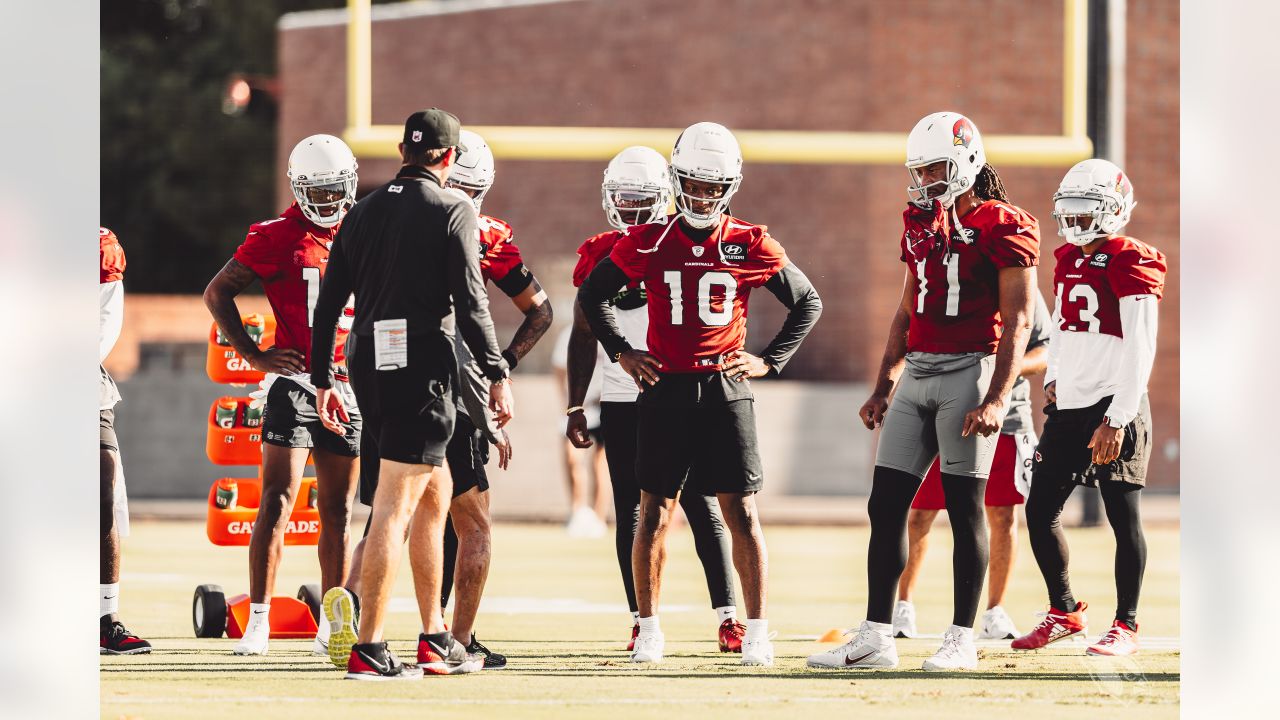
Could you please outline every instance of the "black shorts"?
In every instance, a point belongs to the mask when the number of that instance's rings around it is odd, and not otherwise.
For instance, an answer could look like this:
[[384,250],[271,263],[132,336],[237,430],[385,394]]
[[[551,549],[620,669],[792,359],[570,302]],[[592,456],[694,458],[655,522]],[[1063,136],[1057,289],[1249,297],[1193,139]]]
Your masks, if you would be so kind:
[[453,433],[456,413],[451,387],[457,366],[451,341],[447,336],[411,336],[409,340],[410,366],[390,371],[374,369],[373,338],[348,335],[347,348],[350,380],[362,413],[364,427],[361,442],[361,501],[371,505],[377,482],[378,460],[383,459],[410,464],[442,465],[445,461],[447,445]]
[[[602,436],[599,441],[604,449],[612,483],[616,493],[625,492],[627,488],[636,488],[636,460],[638,425],[638,402],[602,401],[601,406],[602,425],[590,433],[594,440],[598,431]],[[695,492],[706,495],[714,495],[713,491],[704,490],[698,481],[698,477],[691,473],[684,487],[684,493]]]
[[348,402],[347,411],[351,420],[342,424],[346,433],[340,436],[326,429],[321,422],[315,407],[316,398],[314,393],[291,379],[280,376],[270,385],[264,409],[262,424],[262,437],[264,443],[287,448],[317,448],[345,457],[359,456],[362,421],[358,408]]
[[100,409],[100,450],[119,451],[119,443],[114,428],[114,409]]
[[662,373],[659,382],[638,397],[636,474],[641,490],[669,498],[676,498],[691,473],[698,479],[699,491],[707,493],[756,493],[763,487],[763,473],[758,450],[753,397],[748,383],[735,383],[717,373]]
[[1151,432],[1152,424],[1148,397],[1144,395],[1139,406],[1138,415],[1125,427],[1120,456],[1109,465],[1093,465],[1092,451],[1088,446],[1097,427],[1102,423],[1112,399],[1109,395],[1091,407],[1062,410],[1050,404],[1046,409],[1046,419],[1040,441],[1035,451],[1032,480],[1033,484],[1043,477],[1065,478],[1079,485],[1096,486],[1101,482],[1115,481],[1145,486],[1152,444]]
[[482,431],[476,428],[466,415],[458,414],[453,435],[446,448],[446,455],[453,483],[452,497],[456,497],[474,488],[478,488],[480,493],[490,489],[485,467],[489,459],[489,443]]

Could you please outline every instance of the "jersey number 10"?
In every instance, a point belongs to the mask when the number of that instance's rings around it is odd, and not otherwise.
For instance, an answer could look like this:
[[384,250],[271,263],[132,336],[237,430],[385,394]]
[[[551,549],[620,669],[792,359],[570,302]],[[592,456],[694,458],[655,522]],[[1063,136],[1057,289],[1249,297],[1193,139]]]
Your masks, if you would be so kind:
[[[721,327],[729,324],[732,319],[737,282],[730,273],[719,271],[703,273],[698,282],[697,303],[698,316],[705,326]],[[678,271],[664,271],[663,279],[670,292],[671,321],[672,326],[684,324],[682,288],[682,273]],[[712,310],[711,302],[712,289],[715,285],[723,288],[724,294],[723,302],[719,310]]]

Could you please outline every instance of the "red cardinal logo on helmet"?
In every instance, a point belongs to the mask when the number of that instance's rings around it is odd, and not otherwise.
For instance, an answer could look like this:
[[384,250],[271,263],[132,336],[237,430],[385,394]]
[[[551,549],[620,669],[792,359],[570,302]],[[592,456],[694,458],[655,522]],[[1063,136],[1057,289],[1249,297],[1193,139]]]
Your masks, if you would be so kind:
[[967,118],[960,117],[953,126],[953,145],[962,145],[967,148],[969,147],[973,137],[973,127]]
[[1122,195],[1128,195],[1131,191],[1131,185],[1128,179],[1121,171],[1117,176],[1115,182],[1115,190]]

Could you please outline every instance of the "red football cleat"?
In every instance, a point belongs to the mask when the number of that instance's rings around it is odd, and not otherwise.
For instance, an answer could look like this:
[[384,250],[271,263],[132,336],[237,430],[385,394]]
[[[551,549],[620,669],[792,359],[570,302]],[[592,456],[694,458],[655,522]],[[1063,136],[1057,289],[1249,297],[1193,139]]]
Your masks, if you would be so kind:
[[1121,620],[1116,620],[1108,632],[1097,643],[1087,648],[1086,653],[1090,655],[1109,656],[1128,656],[1138,653],[1138,640],[1135,622],[1135,630],[1131,630]]
[[100,655],[121,655],[144,654],[150,653],[152,648],[150,643],[140,638],[125,628],[122,623],[117,621],[100,626]]
[[720,625],[718,634],[720,651],[725,652],[742,653],[742,642],[745,635],[745,625],[732,618],[728,618]]
[[1028,633],[1013,640],[1010,647],[1016,650],[1030,650],[1042,648],[1052,643],[1085,632],[1087,619],[1084,613],[1088,603],[1078,601],[1076,612],[1067,613],[1051,608],[1045,615],[1044,619]]
[[635,642],[639,634],[640,627],[637,622],[633,627],[632,635],[627,647],[627,651],[630,652],[634,651]]

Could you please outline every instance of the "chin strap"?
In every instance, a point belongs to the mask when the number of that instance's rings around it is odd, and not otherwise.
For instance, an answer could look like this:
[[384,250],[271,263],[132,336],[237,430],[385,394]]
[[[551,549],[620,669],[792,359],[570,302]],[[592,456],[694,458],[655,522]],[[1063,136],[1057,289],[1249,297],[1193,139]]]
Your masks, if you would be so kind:
[[645,254],[656,252],[667,235],[676,223],[669,223],[651,249],[638,249],[638,252]]

